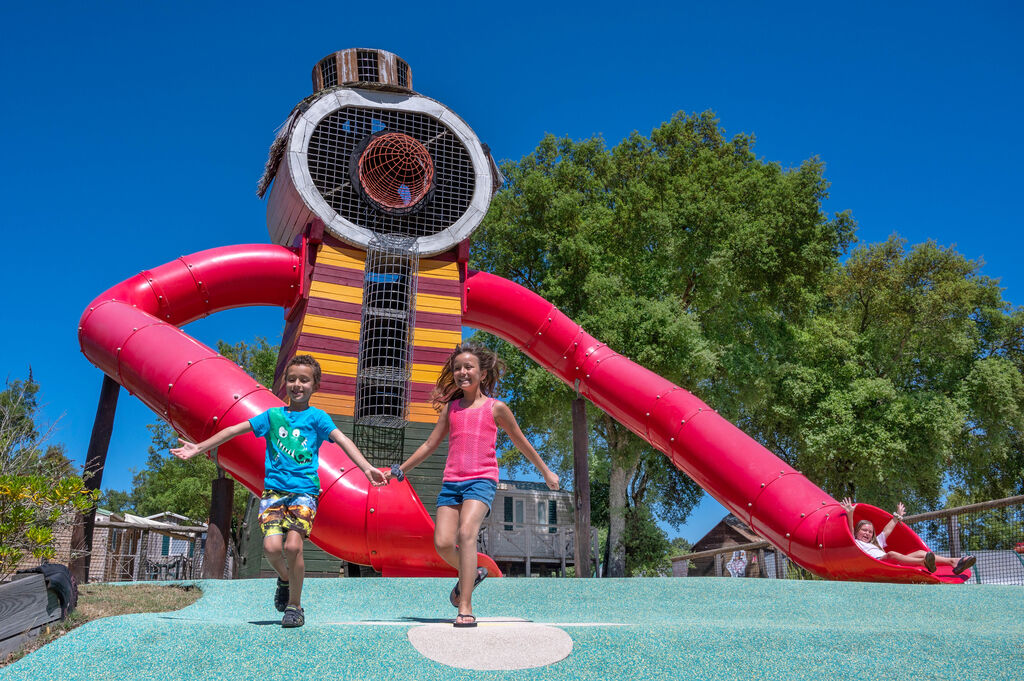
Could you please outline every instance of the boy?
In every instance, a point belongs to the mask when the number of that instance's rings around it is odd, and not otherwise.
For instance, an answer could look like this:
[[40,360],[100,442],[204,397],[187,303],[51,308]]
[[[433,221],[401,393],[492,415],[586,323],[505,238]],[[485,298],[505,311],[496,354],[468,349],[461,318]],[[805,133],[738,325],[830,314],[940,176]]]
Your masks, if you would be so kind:
[[266,440],[264,491],[261,498],[259,521],[264,534],[264,549],[269,561],[279,575],[274,602],[277,610],[284,613],[281,625],[285,627],[301,627],[305,622],[300,599],[304,574],[303,541],[310,531],[315,516],[320,489],[318,473],[318,453],[321,443],[328,439],[339,445],[374,485],[387,484],[383,473],[370,465],[350,439],[340,432],[326,413],[308,404],[312,395],[319,387],[322,369],[311,355],[296,355],[286,367],[286,386],[290,406],[273,408],[249,420],[229,427],[198,444],[182,441],[181,448],[171,449],[171,453],[184,460],[214,448],[243,433],[251,432]]

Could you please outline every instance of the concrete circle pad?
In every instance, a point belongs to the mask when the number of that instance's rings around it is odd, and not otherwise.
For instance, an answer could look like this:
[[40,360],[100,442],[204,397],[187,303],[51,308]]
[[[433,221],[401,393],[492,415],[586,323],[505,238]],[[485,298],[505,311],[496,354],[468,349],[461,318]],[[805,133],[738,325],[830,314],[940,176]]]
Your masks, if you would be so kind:
[[533,668],[549,665],[566,658],[572,651],[572,639],[564,630],[546,625],[510,618],[480,618],[477,628],[457,628],[449,624],[432,624],[410,628],[408,638],[415,649],[429,659],[453,667],[477,670],[507,670]]

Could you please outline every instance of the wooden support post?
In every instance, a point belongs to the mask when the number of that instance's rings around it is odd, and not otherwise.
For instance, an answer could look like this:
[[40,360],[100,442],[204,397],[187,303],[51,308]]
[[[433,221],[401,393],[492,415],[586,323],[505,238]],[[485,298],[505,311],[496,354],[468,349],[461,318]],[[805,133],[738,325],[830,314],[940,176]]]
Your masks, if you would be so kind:
[[591,526],[590,517],[591,509],[588,458],[588,433],[584,399],[578,394],[572,404],[573,445],[574,467],[574,486],[575,526],[574,559],[577,577],[589,577],[591,560],[589,539]]
[[566,554],[565,539],[560,529],[556,533],[556,540],[558,541],[560,562],[560,576],[564,578],[566,575]]
[[136,554],[134,558],[131,575],[131,581],[139,581],[140,568],[143,557],[145,555],[144,540],[148,540],[148,531],[144,530],[139,530],[136,540]]
[[959,557],[961,553],[960,534],[959,529],[958,516],[952,514],[948,519],[949,543],[949,555],[952,557]]
[[[112,432],[120,385],[108,376],[104,376],[83,472],[85,488],[91,491],[100,489],[105,461]],[[68,569],[80,585],[88,582],[95,522],[95,507],[86,514],[78,516],[72,531],[70,564]]]
[[207,531],[207,538],[202,570],[202,579],[220,579],[224,578],[233,501],[234,481],[225,475],[225,471],[218,466],[218,476],[212,483],[210,518]]

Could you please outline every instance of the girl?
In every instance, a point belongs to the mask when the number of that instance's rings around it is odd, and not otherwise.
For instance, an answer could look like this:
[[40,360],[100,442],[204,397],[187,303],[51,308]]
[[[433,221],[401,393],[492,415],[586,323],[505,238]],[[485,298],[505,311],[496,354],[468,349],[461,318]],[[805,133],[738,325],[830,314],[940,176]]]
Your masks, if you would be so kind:
[[454,349],[443,367],[432,394],[433,407],[440,413],[437,423],[428,439],[392,474],[404,475],[428,458],[445,436],[449,434],[449,452],[437,505],[435,544],[438,555],[459,571],[459,579],[450,596],[450,602],[459,609],[454,627],[477,627],[471,604],[472,590],[487,576],[486,568],[477,568],[477,536],[495,495],[498,479],[498,467],[495,447],[497,426],[501,426],[513,443],[540,472],[549,489],[559,489],[559,476],[550,470],[523,434],[509,408],[502,402],[492,397],[504,369],[504,363],[489,348],[471,343],[462,343]]
[[884,550],[887,543],[886,539],[903,519],[906,510],[902,502],[898,503],[896,512],[880,534],[875,535],[873,524],[867,520],[861,520],[854,525],[853,518],[854,505],[849,497],[843,499],[840,505],[847,513],[851,531],[858,546],[871,557],[907,565],[923,566],[930,572],[934,572],[937,564],[953,566],[953,574],[959,574],[974,565],[976,559],[972,556],[964,556],[957,558],[936,555],[931,551],[917,550],[907,554]]

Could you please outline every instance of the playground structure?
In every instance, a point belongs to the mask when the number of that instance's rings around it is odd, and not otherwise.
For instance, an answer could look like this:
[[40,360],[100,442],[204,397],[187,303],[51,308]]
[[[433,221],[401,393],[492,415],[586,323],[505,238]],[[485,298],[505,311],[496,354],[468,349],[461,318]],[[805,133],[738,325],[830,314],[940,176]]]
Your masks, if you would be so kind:
[[[352,433],[356,444],[377,464],[401,460],[407,441],[426,434],[437,416],[429,407],[429,391],[463,324],[500,336],[663,453],[725,507],[804,568],[829,579],[896,582],[964,582],[971,574],[889,564],[869,557],[854,544],[845,513],[838,502],[686,390],[637,365],[599,342],[542,298],[507,279],[468,269],[469,239],[503,180],[489,153],[463,121],[444,105],[413,92],[409,65],[391,53],[359,49],[330,54],[313,68],[314,95],[296,106],[274,144],[260,192],[272,186],[268,207],[268,227],[273,244],[226,246],[186,256],[128,279],[98,296],[83,313],[78,332],[85,357],[188,438],[196,442],[283,402],[234,364],[177,328],[220,310],[252,305],[284,307],[286,323],[275,387],[282,396],[281,369],[296,353],[314,354],[325,368],[321,391],[312,401]],[[320,450],[321,501],[311,541],[349,562],[372,566],[386,576],[454,575],[433,549],[432,521],[409,480],[375,489],[336,445],[326,443]],[[262,492],[264,444],[250,434],[221,446],[217,463],[255,494]],[[889,548],[904,553],[928,548],[910,528],[900,524],[889,539]],[[880,528],[892,517],[881,509],[860,503],[855,520],[867,518]],[[497,574],[495,562],[481,553],[480,562]]]

